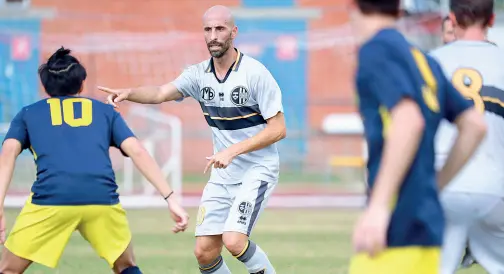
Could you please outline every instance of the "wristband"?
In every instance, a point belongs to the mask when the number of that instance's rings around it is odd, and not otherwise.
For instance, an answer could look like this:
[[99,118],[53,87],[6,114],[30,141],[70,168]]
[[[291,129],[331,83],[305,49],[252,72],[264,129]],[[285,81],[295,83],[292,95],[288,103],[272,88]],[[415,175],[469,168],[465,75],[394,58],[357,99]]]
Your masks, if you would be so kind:
[[165,198],[164,196],[164,200],[167,200],[174,192],[175,191],[171,191]]

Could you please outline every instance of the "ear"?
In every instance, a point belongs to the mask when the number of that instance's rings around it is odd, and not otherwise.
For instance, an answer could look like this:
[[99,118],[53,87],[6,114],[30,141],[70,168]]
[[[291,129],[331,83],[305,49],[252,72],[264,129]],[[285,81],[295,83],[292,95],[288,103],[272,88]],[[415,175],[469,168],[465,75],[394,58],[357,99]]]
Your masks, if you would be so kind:
[[457,26],[458,24],[455,14],[452,12],[450,12],[449,15],[448,14],[450,20],[454,26]]
[[76,94],[81,94],[82,93],[84,89],[85,81],[83,81],[80,88],[78,93]]
[[347,8],[352,9],[356,9],[357,7],[356,1],[354,0],[348,0],[347,3],[348,1],[347,6]]
[[495,22],[495,14],[492,14],[492,15],[487,26],[488,27],[490,28],[494,26]]
[[238,32],[238,27],[236,26],[234,26],[231,33],[233,39],[237,36]]
[[459,24],[458,23],[455,15],[453,12],[450,12],[448,16],[451,22],[455,25]]

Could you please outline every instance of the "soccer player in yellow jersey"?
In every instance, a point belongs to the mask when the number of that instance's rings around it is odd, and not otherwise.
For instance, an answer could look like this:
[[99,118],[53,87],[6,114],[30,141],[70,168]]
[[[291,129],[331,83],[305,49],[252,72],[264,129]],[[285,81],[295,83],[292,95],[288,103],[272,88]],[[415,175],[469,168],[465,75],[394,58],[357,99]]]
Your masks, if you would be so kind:
[[[438,184],[443,185],[456,174],[475,150],[485,135],[486,129],[482,116],[472,106],[447,80],[437,62],[409,43],[395,27],[396,22],[400,15],[400,0],[353,0],[351,16],[360,44],[356,82],[359,99],[359,110],[364,121],[365,136],[369,149],[367,168],[368,172],[369,196],[368,205],[354,231],[354,247],[357,253],[351,263],[350,274],[438,274],[444,226],[443,212],[438,195]],[[439,123],[443,118],[457,125],[459,134],[445,165],[437,175],[434,165],[434,139]]]
[[23,273],[33,262],[55,268],[71,235],[77,229],[99,255],[105,259],[116,274],[138,274],[142,273],[135,263],[131,243],[131,235],[125,213],[120,204],[114,173],[109,155],[109,147],[116,147],[128,156],[165,199],[173,219],[176,223],[173,232],[185,231],[189,217],[179,203],[156,162],[141,145],[118,112],[111,106],[92,99],[80,96],[86,76],[86,70],[68,49],[60,48],[38,69],[41,81],[49,97],[23,108],[12,121],[0,153],[0,242],[5,242],[5,218],[3,214],[3,204],[13,172],[16,158],[22,150],[29,149],[33,155],[37,169],[37,177],[31,189],[32,194],[27,201],[7,239],[0,263],[0,273],[6,274]]

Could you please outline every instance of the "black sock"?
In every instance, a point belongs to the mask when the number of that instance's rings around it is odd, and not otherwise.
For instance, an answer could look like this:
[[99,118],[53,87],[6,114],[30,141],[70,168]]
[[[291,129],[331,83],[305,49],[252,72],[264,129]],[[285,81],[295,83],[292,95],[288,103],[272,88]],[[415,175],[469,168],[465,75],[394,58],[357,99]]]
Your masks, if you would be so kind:
[[142,273],[139,268],[140,267],[134,266],[130,267],[129,267],[123,270],[120,274],[142,274]]

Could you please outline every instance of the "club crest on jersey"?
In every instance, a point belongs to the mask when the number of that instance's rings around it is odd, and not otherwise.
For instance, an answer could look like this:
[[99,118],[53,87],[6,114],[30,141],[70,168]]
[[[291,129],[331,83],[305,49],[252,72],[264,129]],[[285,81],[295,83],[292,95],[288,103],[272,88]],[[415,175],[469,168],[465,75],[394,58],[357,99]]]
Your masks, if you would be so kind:
[[250,93],[249,92],[245,87],[241,86],[238,86],[234,88],[231,93],[231,102],[237,106],[241,106],[245,105],[248,101],[250,97]]
[[215,91],[210,87],[205,87],[201,89],[201,97],[203,100],[208,102],[209,101],[213,100],[215,97]]

